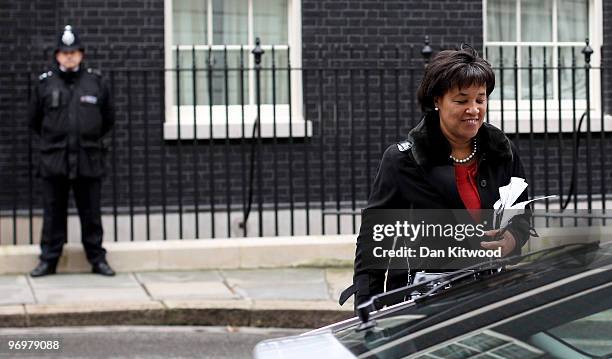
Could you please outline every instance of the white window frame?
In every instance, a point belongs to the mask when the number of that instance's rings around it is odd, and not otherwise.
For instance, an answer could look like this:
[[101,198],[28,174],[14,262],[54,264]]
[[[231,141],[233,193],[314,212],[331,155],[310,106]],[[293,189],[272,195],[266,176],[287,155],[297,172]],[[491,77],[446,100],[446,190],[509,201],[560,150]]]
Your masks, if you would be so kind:
[[[173,79],[173,51],[177,50],[173,42],[173,4],[173,0],[164,0],[164,27],[165,37],[164,41],[165,53],[165,104],[164,140],[179,140],[179,110],[180,112],[180,140],[193,139],[195,134],[196,139],[210,139],[212,134],[212,139],[239,138],[253,138],[253,129],[257,115],[257,108],[254,97],[255,70],[247,70],[248,76],[249,97],[244,105],[212,105],[213,120],[211,129],[210,114],[210,105],[196,105],[195,126],[194,132],[194,109],[192,105],[176,106],[176,85]],[[260,105],[261,121],[261,137],[268,138],[275,137],[301,137],[312,136],[312,123],[303,119],[303,96],[301,67],[302,63],[301,44],[301,0],[288,0],[288,45],[290,49],[291,77],[291,125],[290,127],[289,104],[277,104],[275,110],[272,104],[264,104]],[[208,38],[212,38],[213,31],[211,1],[209,1],[207,12],[208,19],[207,24]],[[254,47],[252,26],[248,26],[248,43],[242,47],[250,52]],[[253,0],[245,0],[248,4],[249,19],[253,17]],[[271,56],[271,46],[262,46],[265,52],[263,56]],[[248,68],[252,69],[255,63],[251,54],[248,58]],[[224,45],[213,45],[211,50],[224,50]],[[210,46],[195,46],[196,50],[208,50]],[[179,49],[191,50],[192,46],[179,46]],[[276,45],[275,49],[287,49],[286,45]],[[227,46],[228,49],[238,50],[241,46]],[[276,135],[274,131],[274,110],[276,115]],[[226,121],[226,109],[228,114]],[[242,114],[244,109],[244,120]]]
[[[502,118],[504,131],[509,133],[550,132],[574,132],[573,121],[566,120],[574,117],[573,103],[571,99],[562,98],[561,103],[561,128],[559,128],[559,102],[557,98],[550,100],[546,100],[547,113],[544,112],[544,100],[532,100],[531,107],[528,99],[518,99],[518,113],[516,112],[516,100],[503,100],[503,114],[501,100],[492,98],[489,102],[488,121],[498,127],[502,128]],[[587,15],[589,19],[588,32],[590,44],[594,51],[590,63],[593,69],[590,74],[590,105],[591,131],[601,131],[601,82],[599,69],[601,62],[601,48],[603,41],[603,7],[602,0],[587,0],[589,3]],[[509,51],[514,51],[514,45],[519,46],[517,57],[521,56],[521,46],[542,46],[557,46],[557,16],[553,17],[553,42],[505,42],[487,41],[487,0],[483,0],[483,47],[506,45]],[[587,108],[586,100],[577,99],[575,116],[578,120]],[[516,24],[517,38],[520,38],[521,25],[520,8],[522,1],[518,0],[516,12],[518,20]],[[612,131],[612,116],[604,114],[604,127],[606,131]],[[581,47],[585,47],[585,42],[564,42],[561,44]],[[558,93],[558,77],[553,76],[553,93]],[[553,64],[557,63],[558,54],[556,50],[552,54]],[[557,0],[553,0],[553,14],[557,13]],[[512,64],[503,64],[507,71],[511,71]],[[517,82],[520,90],[522,79],[520,75]],[[583,124],[581,129],[585,132],[587,125]],[[499,78],[495,83],[499,85]],[[579,53],[575,56],[584,56]],[[518,118],[518,132],[517,129],[517,116]],[[497,86],[495,91],[500,91]]]

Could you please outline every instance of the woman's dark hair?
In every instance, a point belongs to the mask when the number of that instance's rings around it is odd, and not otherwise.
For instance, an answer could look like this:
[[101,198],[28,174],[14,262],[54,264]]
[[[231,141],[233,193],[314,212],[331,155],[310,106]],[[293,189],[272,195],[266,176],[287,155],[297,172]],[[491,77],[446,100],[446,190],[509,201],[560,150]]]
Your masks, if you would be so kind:
[[424,75],[417,92],[417,96],[423,112],[431,111],[435,108],[434,101],[435,97],[443,96],[449,90],[457,87],[462,88],[469,87],[473,85],[485,85],[487,96],[489,96],[493,90],[495,85],[495,76],[492,67],[488,62],[478,55],[477,51],[468,45],[462,44],[460,50],[444,50],[435,55],[431,61],[426,67]]

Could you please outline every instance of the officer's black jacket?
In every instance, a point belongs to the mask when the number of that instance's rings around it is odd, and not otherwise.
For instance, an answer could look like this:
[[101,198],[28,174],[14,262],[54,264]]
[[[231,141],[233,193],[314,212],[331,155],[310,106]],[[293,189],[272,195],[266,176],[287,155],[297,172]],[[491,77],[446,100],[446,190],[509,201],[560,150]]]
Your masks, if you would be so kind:
[[71,73],[62,72],[56,67],[40,76],[38,85],[33,92],[29,113],[30,126],[40,137],[40,159],[38,174],[43,178],[60,177],[74,178],[81,177],[99,178],[105,174],[104,158],[105,148],[101,138],[112,128],[114,121],[114,113],[111,101],[109,87],[98,71],[90,69],[84,70],[82,65],[78,71]]
[[[457,189],[453,163],[449,158],[451,151],[450,145],[439,129],[439,116],[435,112],[427,114],[420,123],[410,131],[407,141],[389,146],[384,153],[377,172],[365,210],[374,209],[465,209]],[[499,187],[507,185],[512,177],[525,178],[524,170],[515,147],[504,133],[492,125],[484,123],[477,134],[479,155],[478,174],[477,182],[482,208],[492,209],[494,204],[499,198]],[[383,292],[386,269],[373,269],[367,266],[363,259],[365,251],[372,239],[372,230],[363,218],[357,242],[354,269],[353,285],[346,290],[341,297],[341,303],[355,292],[355,306],[365,301],[371,296]],[[508,228],[517,241],[516,255],[529,238],[530,229],[529,218],[529,210],[526,215],[514,217]],[[408,277],[407,270],[389,269],[387,274],[386,289],[390,290],[407,285]],[[517,202],[528,200],[526,190],[519,198]]]

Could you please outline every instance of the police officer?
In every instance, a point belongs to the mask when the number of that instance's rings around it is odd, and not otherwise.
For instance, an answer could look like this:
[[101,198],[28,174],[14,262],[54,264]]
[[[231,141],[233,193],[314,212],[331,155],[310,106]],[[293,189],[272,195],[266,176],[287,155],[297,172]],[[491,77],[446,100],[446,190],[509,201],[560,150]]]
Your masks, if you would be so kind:
[[84,49],[76,32],[69,24],[60,34],[55,51],[55,64],[51,70],[40,75],[38,85],[33,94],[29,114],[30,126],[40,137],[40,160],[38,172],[42,180],[43,205],[44,209],[40,263],[29,275],[37,277],[55,273],[67,234],[67,212],[69,192],[72,188],[82,228],[82,242],[93,273],[109,276],[116,274],[106,261],[106,252],[102,245],[103,234],[100,205],[101,179],[105,174],[103,136],[109,132],[115,120],[108,86],[98,70],[82,68]]

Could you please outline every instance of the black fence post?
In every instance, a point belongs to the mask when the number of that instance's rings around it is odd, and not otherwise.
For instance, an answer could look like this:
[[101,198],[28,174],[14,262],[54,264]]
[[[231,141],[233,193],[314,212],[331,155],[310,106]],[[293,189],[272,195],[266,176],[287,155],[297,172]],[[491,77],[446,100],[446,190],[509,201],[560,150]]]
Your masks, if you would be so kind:
[[251,51],[254,56],[255,68],[255,83],[256,87],[255,89],[257,113],[254,125],[257,127],[257,165],[258,211],[258,235],[263,237],[263,206],[262,185],[263,181],[262,156],[261,120],[261,66],[262,56],[265,51],[260,47],[261,42],[258,36],[255,41],[255,48]]
[[213,162],[214,164],[214,141],[213,107],[214,103],[213,94],[213,63],[214,59],[212,55],[212,46],[208,46],[208,54],[206,66],[207,74],[208,103],[209,113],[209,128],[208,157],[209,181],[210,205],[211,227],[211,238],[215,238],[215,180]]
[[[586,160],[587,174],[586,178],[587,184],[587,203],[588,213],[591,214],[592,210],[592,177],[590,174],[592,173],[591,148],[591,119],[590,112],[591,108],[590,97],[590,83],[591,57],[594,51],[589,44],[589,40],[587,37],[585,40],[586,45],[582,50],[582,52],[585,57],[585,71],[586,111],[587,130],[586,137]],[[589,226],[593,225],[590,217],[588,221]]]
[[198,70],[196,64],[196,52],[195,45],[192,45],[191,54],[192,67],[191,69],[192,81],[191,85],[192,85],[193,116],[192,129],[193,133],[192,146],[192,162],[194,194],[193,196],[194,210],[194,220],[195,238],[200,239],[199,228],[199,185],[198,176],[199,172],[198,159],[198,151],[199,147],[198,142],[198,138],[197,107],[198,103],[197,98],[197,87],[198,85],[197,80]]
[[600,145],[600,187],[601,195],[602,213],[604,217],[603,222],[604,227],[606,224],[606,220],[605,216],[606,210],[606,198],[607,194],[606,181],[606,171],[608,168],[606,165],[606,155],[605,148],[606,140],[605,117],[605,104],[606,98],[604,82],[605,77],[604,72],[604,65],[603,46],[599,47],[600,53],[600,104]]

